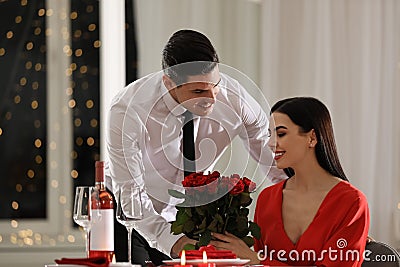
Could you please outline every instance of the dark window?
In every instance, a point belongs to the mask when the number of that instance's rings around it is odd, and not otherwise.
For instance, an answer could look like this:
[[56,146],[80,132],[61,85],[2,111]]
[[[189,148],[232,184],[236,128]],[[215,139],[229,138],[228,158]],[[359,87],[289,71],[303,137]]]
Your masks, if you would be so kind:
[[[51,112],[46,109],[46,18],[48,14],[45,5],[45,0],[0,1],[0,166],[0,219],[19,218],[46,218],[47,203],[46,158],[47,139],[46,134],[46,112]],[[71,21],[71,64],[68,70],[71,72],[71,85],[67,92],[72,97],[69,106],[73,113],[73,146],[70,154],[73,160],[71,176],[74,186],[94,184],[94,162],[99,159],[100,147],[100,124],[103,120],[99,117],[100,109],[100,51],[101,41],[99,35],[99,0],[75,0],[71,2],[69,17]],[[136,79],[137,67],[133,0],[126,0],[126,71],[127,83]]]
[[81,185],[94,185],[94,162],[100,158],[100,121],[99,117],[100,107],[100,75],[99,70],[100,60],[99,17],[99,0],[75,0],[71,2],[70,14],[71,22],[71,34],[72,38],[71,42],[72,56],[71,60],[72,80],[71,84],[73,105],[73,149],[71,155],[73,159],[73,169],[71,173],[74,180],[74,186]]
[[0,2],[0,134],[0,218],[46,218],[46,89],[46,13],[44,0],[28,1],[4,1]]

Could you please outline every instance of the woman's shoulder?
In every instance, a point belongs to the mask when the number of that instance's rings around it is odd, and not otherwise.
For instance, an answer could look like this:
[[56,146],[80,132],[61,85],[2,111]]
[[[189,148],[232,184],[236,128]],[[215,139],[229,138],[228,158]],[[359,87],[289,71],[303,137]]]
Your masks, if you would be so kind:
[[340,181],[338,184],[339,187],[341,192],[348,194],[352,195],[351,194],[359,196],[361,196],[365,197],[364,193],[354,185],[347,181]]
[[259,196],[259,198],[274,197],[278,194],[281,194],[286,180],[284,180],[277,183],[267,187],[262,190]]
[[357,202],[361,204],[363,203],[367,203],[367,199],[365,195],[362,191],[352,184],[347,181],[341,181],[334,187],[335,193],[334,195],[338,198],[340,198],[343,202],[341,203],[349,202],[347,203],[352,203]]

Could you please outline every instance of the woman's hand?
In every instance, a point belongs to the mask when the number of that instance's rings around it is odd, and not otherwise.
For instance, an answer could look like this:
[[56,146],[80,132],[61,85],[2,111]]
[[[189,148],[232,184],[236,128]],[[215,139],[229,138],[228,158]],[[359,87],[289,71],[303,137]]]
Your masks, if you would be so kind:
[[183,236],[179,239],[178,239],[171,249],[171,253],[170,254],[172,258],[178,258],[179,256],[180,250],[181,252],[186,244],[191,244],[195,245],[196,243],[196,241],[187,237],[188,236]]
[[219,240],[212,240],[209,245],[212,245],[219,249],[229,250],[236,254],[238,258],[245,259],[250,259],[249,265],[250,264],[260,264],[260,260],[258,258],[257,253],[252,250],[248,247],[246,243],[239,238],[227,232],[224,234],[212,233],[212,236]]

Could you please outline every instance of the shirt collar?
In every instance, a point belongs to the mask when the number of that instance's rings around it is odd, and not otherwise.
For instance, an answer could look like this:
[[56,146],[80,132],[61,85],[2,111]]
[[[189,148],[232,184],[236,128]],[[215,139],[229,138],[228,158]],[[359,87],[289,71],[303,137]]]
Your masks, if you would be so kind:
[[173,98],[166,87],[165,86],[163,81],[161,79],[161,86],[162,96],[165,103],[170,112],[175,116],[181,116],[186,110],[186,108],[185,108],[181,105],[174,99]]

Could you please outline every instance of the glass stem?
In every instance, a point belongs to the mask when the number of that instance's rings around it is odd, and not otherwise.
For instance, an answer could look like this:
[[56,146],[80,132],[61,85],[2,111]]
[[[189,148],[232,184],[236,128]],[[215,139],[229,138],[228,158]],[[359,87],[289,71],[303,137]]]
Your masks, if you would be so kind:
[[89,234],[90,230],[86,228],[85,231],[85,245],[86,257],[89,258]]
[[131,225],[130,227],[126,227],[128,231],[128,261],[131,265],[132,259],[131,244],[131,240],[133,228]]

